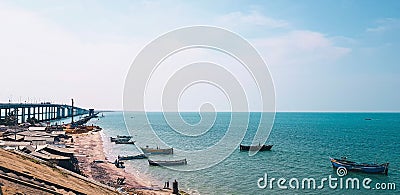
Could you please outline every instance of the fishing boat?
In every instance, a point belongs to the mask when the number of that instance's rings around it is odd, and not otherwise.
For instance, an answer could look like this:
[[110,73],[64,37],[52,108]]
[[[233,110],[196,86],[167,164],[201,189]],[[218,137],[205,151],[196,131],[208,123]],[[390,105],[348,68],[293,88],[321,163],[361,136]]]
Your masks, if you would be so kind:
[[116,141],[123,142],[127,142],[131,140],[132,138],[132,136],[123,136],[119,135],[116,137],[110,137],[110,141],[113,142],[118,142]]
[[142,153],[153,155],[164,154],[168,155],[169,154],[173,154],[173,148],[161,149],[157,147],[158,148],[149,148],[147,145],[146,148],[142,148],[140,149],[144,152]]
[[117,144],[135,144],[135,141],[128,139],[130,140],[123,139],[121,140],[119,139],[114,142]]
[[113,142],[114,142],[118,139],[115,137],[110,137],[110,141]]
[[378,164],[372,163],[359,163],[351,161],[350,161],[345,158],[340,159],[330,158],[331,163],[334,168],[344,167],[349,171],[358,171],[366,173],[377,173],[386,174],[388,173],[388,169],[389,163]]
[[139,154],[137,155],[132,155],[122,156],[118,156],[118,160],[127,160],[140,159],[144,159],[148,158],[148,156],[144,154]]
[[251,146],[241,145],[240,143],[240,151],[267,151],[271,150],[271,149],[273,145],[261,145]]
[[186,165],[187,163],[186,159],[181,159],[183,160],[166,161],[156,161],[148,160],[149,164],[149,165],[154,166],[173,166],[182,165]]
[[119,135],[117,135],[117,139],[130,139],[134,136]]

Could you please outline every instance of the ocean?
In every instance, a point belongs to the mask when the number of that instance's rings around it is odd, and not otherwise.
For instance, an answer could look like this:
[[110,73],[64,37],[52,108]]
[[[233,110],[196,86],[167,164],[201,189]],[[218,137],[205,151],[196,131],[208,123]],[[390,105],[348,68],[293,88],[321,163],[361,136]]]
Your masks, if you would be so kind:
[[[223,161],[211,167],[195,171],[181,171],[160,167],[149,167],[147,160],[134,160],[126,162],[126,171],[140,171],[160,182],[178,180],[180,189],[193,194],[399,194],[400,182],[400,113],[291,113],[277,112],[270,136],[266,143],[274,145],[271,151],[260,152],[250,157],[248,152],[241,152],[238,148],[226,148],[227,151],[232,150],[231,154]],[[162,113],[147,113],[149,123],[159,137],[166,143],[178,149],[193,151],[210,148],[217,143],[225,135],[231,119],[231,113],[217,113],[212,125],[200,123],[202,118],[207,118],[207,113],[180,113],[186,124],[180,123],[178,118],[170,117],[169,122],[165,120]],[[125,126],[123,112],[105,112],[103,118],[95,119],[88,122],[103,127],[102,133],[106,155],[112,161],[119,155],[131,155],[139,153],[137,146],[163,147],[162,143],[152,138],[153,131],[145,124],[131,124],[145,114],[139,113],[125,113],[127,122],[132,125]],[[345,156],[350,160],[365,162],[390,163],[388,175],[349,172],[345,177],[339,177],[329,161],[329,157],[339,158]],[[260,113],[251,113],[247,130],[242,143],[250,144],[256,133]],[[188,168],[193,164],[207,164],[218,158],[222,158],[220,154],[208,153],[203,152],[200,156],[191,156],[188,160]],[[122,135],[131,134],[136,141],[136,145],[114,145],[109,140],[110,136]],[[158,156],[153,158],[168,159],[178,159],[187,157],[176,152],[171,156]],[[171,125],[177,128],[182,125],[186,128],[183,133],[195,132],[196,135],[183,135],[173,130]],[[345,185],[348,178],[359,181],[359,189],[349,184],[347,190]],[[316,180],[316,190],[306,180],[302,190],[302,180],[312,178]],[[323,184],[324,178],[334,178],[330,187],[327,179]],[[286,181],[279,187],[277,181],[281,178]],[[396,190],[383,190],[378,188],[393,188],[394,183]],[[231,140],[236,143],[237,137],[226,137]],[[197,131],[196,126],[200,129],[208,128],[208,131]],[[371,179],[370,183],[363,185],[366,179]],[[299,181],[299,189],[292,189],[297,188],[295,180]],[[267,180],[267,186],[263,186]]]

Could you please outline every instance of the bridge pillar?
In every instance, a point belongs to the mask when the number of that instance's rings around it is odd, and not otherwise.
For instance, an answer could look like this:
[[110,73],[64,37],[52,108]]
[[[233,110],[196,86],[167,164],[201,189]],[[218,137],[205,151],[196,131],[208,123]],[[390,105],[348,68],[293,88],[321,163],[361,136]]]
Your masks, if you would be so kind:
[[23,107],[22,109],[21,118],[21,123],[25,123],[25,109],[27,109]]
[[26,108],[28,109],[28,113],[27,117],[28,119],[31,118],[31,107]]
[[47,114],[46,120],[49,120],[50,118],[50,114],[49,110],[50,110],[48,106],[46,106],[46,116]]

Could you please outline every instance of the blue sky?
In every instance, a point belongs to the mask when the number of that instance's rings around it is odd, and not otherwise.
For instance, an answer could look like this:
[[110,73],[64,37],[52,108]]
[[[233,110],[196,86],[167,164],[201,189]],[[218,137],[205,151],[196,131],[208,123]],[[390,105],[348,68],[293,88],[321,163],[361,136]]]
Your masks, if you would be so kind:
[[[46,100],[66,103],[72,96],[84,107],[93,107],[101,109],[122,109],[122,97],[124,80],[132,60],[147,43],[161,34],[182,26],[197,25],[208,25],[219,26],[236,32],[253,44],[267,63],[275,84],[276,96],[276,106],[278,111],[400,111],[400,71],[398,50],[400,50],[400,1],[310,1],[295,1],[277,0],[268,1],[117,1],[0,1],[0,43],[0,62],[2,72],[14,73],[1,76],[0,101],[5,102],[11,99],[15,102]],[[80,87],[85,82],[95,83],[87,88]],[[17,74],[25,78],[12,82]]]

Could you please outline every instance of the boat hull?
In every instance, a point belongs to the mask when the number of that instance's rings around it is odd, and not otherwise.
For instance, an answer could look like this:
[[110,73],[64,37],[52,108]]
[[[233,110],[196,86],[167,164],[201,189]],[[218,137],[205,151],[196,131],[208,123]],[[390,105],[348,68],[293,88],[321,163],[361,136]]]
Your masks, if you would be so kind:
[[116,139],[115,144],[135,144],[135,141],[126,141],[122,140],[124,141],[121,140],[117,140]]
[[117,137],[110,137],[110,141],[113,142],[127,142],[131,140],[132,138],[132,136],[122,136],[118,135]]
[[171,166],[186,165],[187,163],[186,159],[181,159],[183,160],[169,161],[156,161],[148,160],[149,164],[149,165],[154,166]]
[[144,159],[148,158],[147,156],[143,154],[138,154],[140,155],[130,156],[118,156],[118,160],[129,160],[140,159]]
[[141,148],[143,152],[143,153],[153,155],[166,155],[173,154],[173,148],[163,149],[147,148]]
[[388,174],[388,169],[389,163],[377,164],[358,163],[350,161],[338,159],[330,158],[333,167],[337,169],[337,168],[344,167],[349,171],[357,171],[366,173],[381,174]]
[[266,145],[252,146],[240,145],[240,150],[243,151],[270,151],[273,145]]

